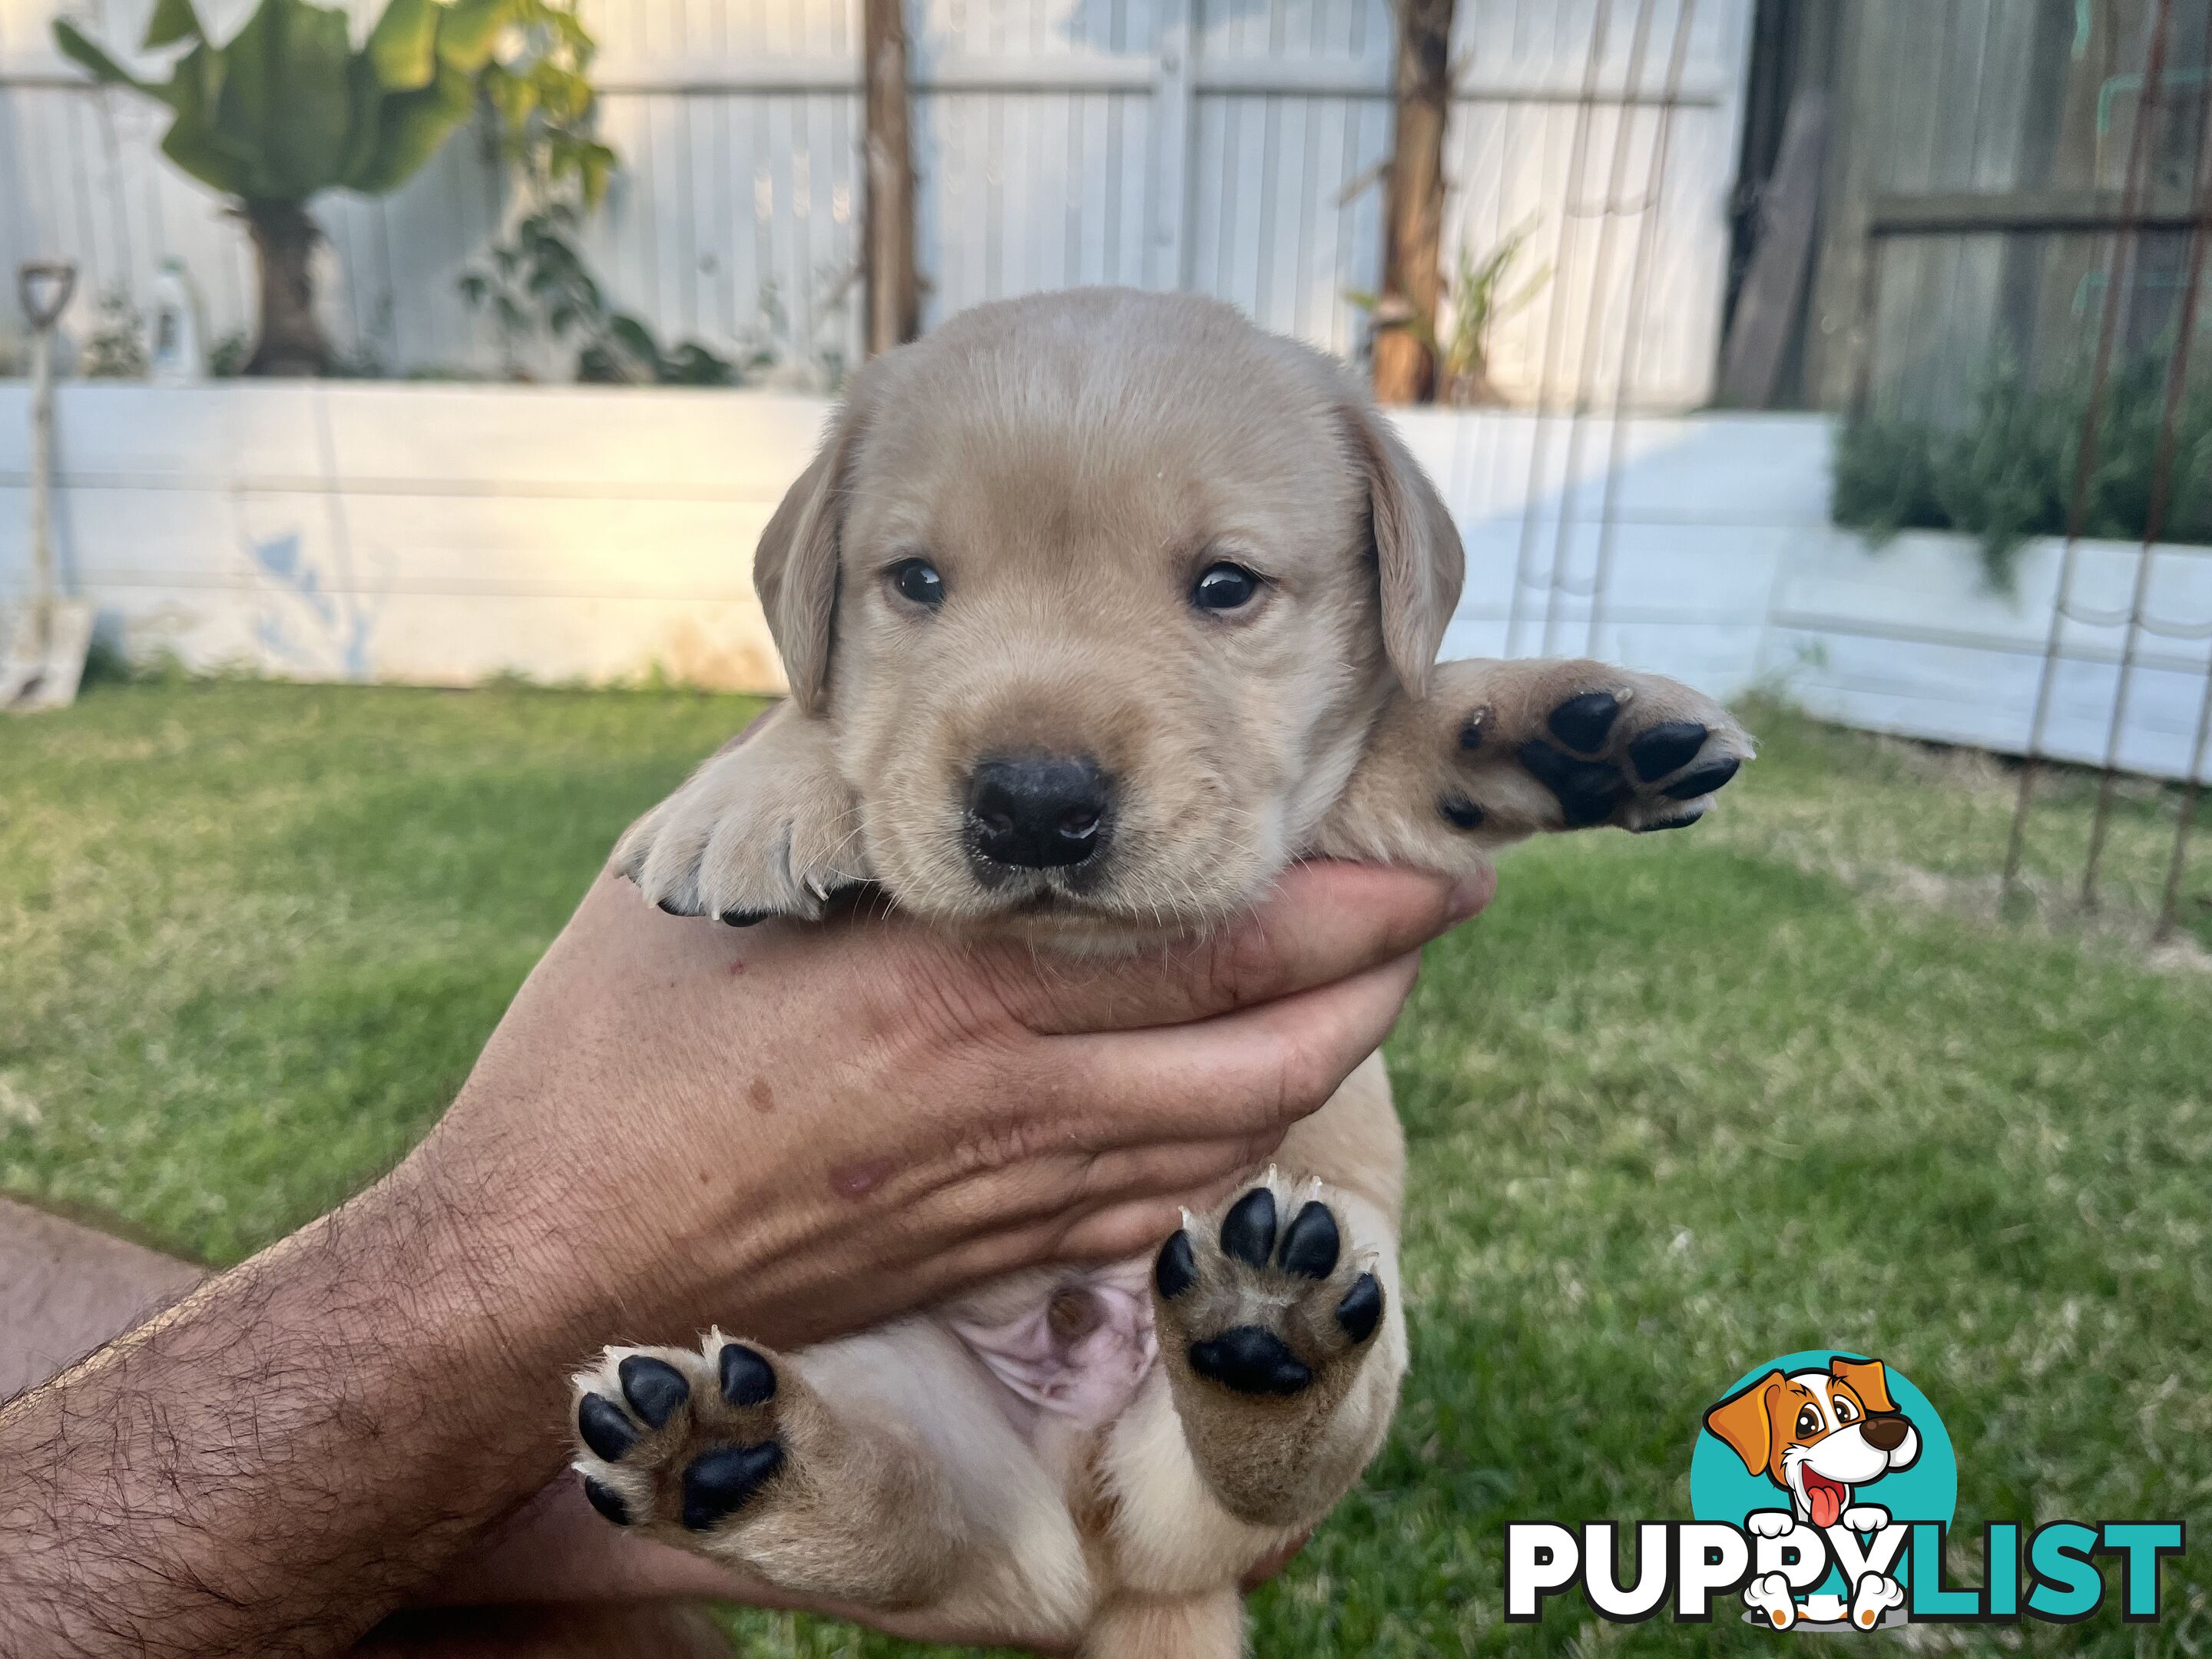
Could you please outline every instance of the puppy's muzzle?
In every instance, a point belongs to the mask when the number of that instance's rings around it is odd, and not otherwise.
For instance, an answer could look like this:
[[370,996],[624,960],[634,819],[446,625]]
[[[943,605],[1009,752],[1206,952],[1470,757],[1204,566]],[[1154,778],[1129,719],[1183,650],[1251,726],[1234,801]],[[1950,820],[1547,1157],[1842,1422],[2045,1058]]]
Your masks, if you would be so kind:
[[990,864],[1018,869],[1054,869],[1082,865],[1101,851],[1109,836],[1113,786],[1096,761],[1088,757],[1030,756],[987,758],[978,763],[969,776],[964,830],[970,851]]

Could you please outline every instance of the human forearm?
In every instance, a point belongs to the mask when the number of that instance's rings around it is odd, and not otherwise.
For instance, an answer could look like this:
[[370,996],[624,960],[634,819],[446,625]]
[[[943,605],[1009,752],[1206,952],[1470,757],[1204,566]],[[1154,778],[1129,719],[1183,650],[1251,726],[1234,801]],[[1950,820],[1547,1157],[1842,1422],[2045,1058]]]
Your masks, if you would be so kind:
[[511,1294],[518,1234],[462,1218],[434,1172],[414,1165],[221,1279],[0,1413],[0,1650],[9,1654],[324,1652],[344,1645],[558,1468],[564,1363],[586,1346],[591,1316],[533,1281],[528,1297]]

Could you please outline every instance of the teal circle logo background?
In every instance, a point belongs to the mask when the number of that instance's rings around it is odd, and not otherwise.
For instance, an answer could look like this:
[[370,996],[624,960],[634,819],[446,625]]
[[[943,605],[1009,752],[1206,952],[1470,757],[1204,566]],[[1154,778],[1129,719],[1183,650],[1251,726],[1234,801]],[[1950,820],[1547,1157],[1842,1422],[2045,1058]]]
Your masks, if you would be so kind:
[[[1886,1378],[1892,1399],[1918,1433],[1922,1449],[1911,1467],[1890,1473],[1858,1490],[1863,1502],[1884,1508],[1894,1522],[1952,1522],[1956,1505],[1957,1471],[1954,1443],[1932,1404],[1910,1380],[1884,1361]],[[1790,1496],[1760,1474],[1750,1473],[1736,1453],[1702,1425],[1702,1413],[1691,1466],[1690,1491],[1692,1516],[1698,1520],[1741,1526],[1750,1512],[1790,1508]],[[1716,1404],[1771,1371],[1826,1370],[1833,1358],[1858,1361],[1870,1357],[1850,1351],[1826,1349],[1793,1352],[1749,1369],[1706,1403]],[[1910,1582],[1905,1552],[1901,1552],[1890,1573],[1901,1583]],[[1832,1571],[1817,1589],[1844,1592],[1840,1571]]]

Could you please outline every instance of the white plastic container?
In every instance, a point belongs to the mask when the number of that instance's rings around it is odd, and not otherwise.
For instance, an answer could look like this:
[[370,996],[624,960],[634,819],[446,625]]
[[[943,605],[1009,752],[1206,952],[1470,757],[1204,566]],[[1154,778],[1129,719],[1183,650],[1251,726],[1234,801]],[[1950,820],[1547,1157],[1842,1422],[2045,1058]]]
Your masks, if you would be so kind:
[[197,295],[181,261],[173,258],[165,260],[154,277],[149,332],[150,349],[149,381],[157,386],[190,385],[205,380],[207,372]]

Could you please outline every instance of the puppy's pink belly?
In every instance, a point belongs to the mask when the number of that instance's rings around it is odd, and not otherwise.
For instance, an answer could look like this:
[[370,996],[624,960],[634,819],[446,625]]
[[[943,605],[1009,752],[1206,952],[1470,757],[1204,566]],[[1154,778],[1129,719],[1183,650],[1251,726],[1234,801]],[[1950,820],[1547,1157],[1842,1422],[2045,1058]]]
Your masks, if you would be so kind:
[[947,1318],[950,1328],[1012,1394],[1042,1412],[1086,1429],[1111,1421],[1129,1406],[1158,1354],[1148,1280],[1149,1263],[1140,1261],[1071,1273],[1042,1285],[1039,1297],[1011,1315],[989,1320],[955,1313]]

